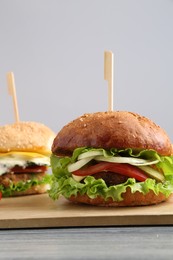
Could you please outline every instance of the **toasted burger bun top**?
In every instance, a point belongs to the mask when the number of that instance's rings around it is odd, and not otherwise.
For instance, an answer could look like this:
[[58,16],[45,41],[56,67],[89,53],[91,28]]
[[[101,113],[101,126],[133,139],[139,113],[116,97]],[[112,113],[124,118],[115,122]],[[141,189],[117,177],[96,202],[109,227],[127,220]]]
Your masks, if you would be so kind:
[[52,152],[58,155],[60,155],[72,153],[75,148],[82,147],[91,147],[108,149],[115,148],[121,149],[130,148],[142,150],[145,149],[152,149],[157,151],[161,155],[166,155],[168,156],[172,154],[172,145],[170,140],[165,131],[149,119],[145,117],[135,113],[123,111],[114,111],[112,112],[101,112],[86,114],[74,120],[62,128],[54,140],[52,147]]
[[23,152],[35,152],[45,154],[50,153],[53,140],[55,137],[55,133],[54,135],[53,131],[43,124],[35,122],[20,122],[12,124],[11,124],[0,127],[0,152],[22,151]]

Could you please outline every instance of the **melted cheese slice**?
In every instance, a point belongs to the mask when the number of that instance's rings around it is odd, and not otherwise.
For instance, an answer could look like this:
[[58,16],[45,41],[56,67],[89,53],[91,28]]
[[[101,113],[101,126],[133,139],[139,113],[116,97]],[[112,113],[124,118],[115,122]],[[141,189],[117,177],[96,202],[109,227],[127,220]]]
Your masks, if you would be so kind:
[[3,173],[9,172],[10,169],[17,165],[18,166],[25,168],[27,167],[28,163],[33,163],[40,166],[44,165],[49,166],[50,164],[50,158],[47,156],[41,154],[28,152],[9,152],[7,153],[0,153],[0,175],[5,174]]
[[3,157],[9,156],[11,157],[15,156],[15,157],[17,156],[29,158],[30,157],[34,158],[35,157],[43,157],[47,156],[39,153],[31,152],[26,152],[14,151],[10,151],[12,152],[0,153],[0,158]]

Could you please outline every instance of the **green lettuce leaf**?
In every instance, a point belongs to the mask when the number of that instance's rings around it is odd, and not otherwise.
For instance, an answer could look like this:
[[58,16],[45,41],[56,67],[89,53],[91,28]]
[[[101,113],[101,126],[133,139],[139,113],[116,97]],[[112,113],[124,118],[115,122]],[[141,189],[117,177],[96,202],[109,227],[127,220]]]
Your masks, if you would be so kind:
[[[68,198],[72,195],[83,194],[87,194],[91,198],[95,198],[99,195],[106,199],[111,198],[115,201],[122,201],[122,194],[127,191],[125,190],[129,187],[132,193],[138,191],[144,194],[148,193],[151,189],[155,194],[163,193],[167,198],[173,191],[173,156],[160,156],[156,151],[152,150],[147,150],[139,151],[131,149],[126,149],[122,150],[114,149],[107,151],[101,148],[100,149],[90,148],[83,147],[75,149],[72,157],[58,157],[54,155],[51,156],[51,164],[53,175],[52,185],[49,194],[51,198],[55,200],[61,195]],[[157,167],[162,170],[165,176],[165,180],[164,183],[158,182],[157,184],[156,180],[149,178],[144,182],[136,182],[135,178],[130,178],[124,183],[108,187],[103,179],[95,179],[94,176],[88,176],[84,179],[82,183],[75,180],[71,177],[71,173],[68,172],[67,167],[69,163],[74,163],[77,159],[80,154],[89,151],[93,151],[95,150],[102,150],[105,157],[112,156],[124,156],[135,157],[145,159],[158,159],[159,161],[156,166]]]
[[52,176],[50,174],[46,174],[42,180],[39,180],[33,177],[34,178],[28,181],[24,182],[21,181],[17,183],[16,184],[12,183],[7,187],[4,187],[1,183],[0,188],[1,193],[2,191],[2,196],[4,197],[8,197],[12,195],[13,195],[14,192],[20,192],[25,191],[31,188],[32,186],[44,184],[51,184],[52,182]]

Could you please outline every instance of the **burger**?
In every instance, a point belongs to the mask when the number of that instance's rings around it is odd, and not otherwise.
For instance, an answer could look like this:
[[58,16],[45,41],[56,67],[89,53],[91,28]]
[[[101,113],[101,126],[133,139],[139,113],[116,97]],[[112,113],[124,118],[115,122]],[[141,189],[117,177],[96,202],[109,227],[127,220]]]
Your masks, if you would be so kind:
[[155,204],[162,202],[168,199],[173,192],[173,166],[172,145],[168,136],[164,130],[149,119],[145,117],[135,113],[124,111],[114,111],[112,112],[101,112],[86,114],[72,121],[62,128],[55,138],[52,145],[51,165],[53,174],[53,180],[49,194],[52,199],[57,200],[61,194],[67,199],[75,203],[82,203],[101,206],[137,206]]
[[55,135],[52,130],[43,124],[35,122],[18,122],[16,123],[7,125],[0,127],[0,191],[3,197],[36,194],[45,193],[50,188],[51,178],[50,174],[47,173],[50,162],[51,146]]

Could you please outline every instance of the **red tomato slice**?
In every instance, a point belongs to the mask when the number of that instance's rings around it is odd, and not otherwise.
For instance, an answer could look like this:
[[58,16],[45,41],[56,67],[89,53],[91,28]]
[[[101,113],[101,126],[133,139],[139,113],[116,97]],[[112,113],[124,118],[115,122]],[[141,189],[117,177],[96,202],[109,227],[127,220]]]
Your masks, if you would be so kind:
[[31,172],[35,173],[44,172],[48,169],[47,168],[46,166],[32,166],[24,168],[23,168],[19,166],[17,166],[13,167],[10,171],[16,173],[33,173]]
[[144,172],[140,169],[134,166],[128,164],[103,162],[97,164],[96,165],[90,166],[87,168],[86,168],[79,170],[73,172],[72,174],[79,176],[83,176],[92,175],[99,172],[106,171],[114,172],[119,174],[124,175],[129,177],[134,178],[139,181],[144,181],[148,178],[147,177]]
[[0,191],[0,201],[2,197],[2,193]]

